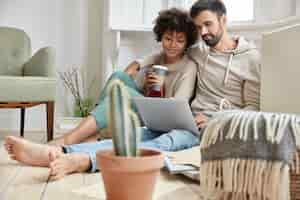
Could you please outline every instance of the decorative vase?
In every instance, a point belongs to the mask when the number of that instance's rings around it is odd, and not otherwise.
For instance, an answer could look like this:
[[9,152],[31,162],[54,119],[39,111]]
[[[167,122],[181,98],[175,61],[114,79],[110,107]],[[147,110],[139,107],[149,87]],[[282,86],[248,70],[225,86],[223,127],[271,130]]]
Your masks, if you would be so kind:
[[132,157],[116,156],[114,151],[97,151],[97,161],[103,180],[105,188],[107,200],[151,200],[152,198],[157,176],[159,175],[160,171],[164,164],[164,157],[162,153],[158,151],[153,150],[149,150],[141,149],[141,156],[136,157]]

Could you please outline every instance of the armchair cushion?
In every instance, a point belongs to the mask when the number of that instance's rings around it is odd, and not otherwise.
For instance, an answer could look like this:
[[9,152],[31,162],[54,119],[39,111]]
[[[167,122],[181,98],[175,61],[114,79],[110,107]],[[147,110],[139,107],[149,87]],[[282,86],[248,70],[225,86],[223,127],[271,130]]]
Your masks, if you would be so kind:
[[31,54],[31,51],[30,40],[26,33],[23,31],[18,29],[5,27],[0,27],[0,75],[20,76],[23,75],[23,65],[29,58]]
[[55,101],[56,82],[55,77],[55,54],[54,49],[50,47],[46,47],[39,50],[31,58],[31,50],[30,39],[24,31],[19,29],[6,27],[0,27],[0,92],[0,102],[38,102]]
[[56,82],[55,78],[40,77],[36,77],[28,76],[29,77],[0,76],[0,91],[4,91],[0,93],[0,102],[30,102],[53,101],[55,100]]
[[55,75],[55,52],[53,48],[51,47],[46,47],[41,49],[37,52],[34,55],[27,63],[26,62],[23,69],[24,75],[25,76],[35,76],[54,77]]

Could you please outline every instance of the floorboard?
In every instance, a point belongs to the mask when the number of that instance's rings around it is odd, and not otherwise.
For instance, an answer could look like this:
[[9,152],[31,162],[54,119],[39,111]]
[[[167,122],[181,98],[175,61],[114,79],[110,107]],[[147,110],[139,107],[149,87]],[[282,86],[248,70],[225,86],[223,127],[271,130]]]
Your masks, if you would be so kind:
[[[51,200],[55,199],[66,200],[105,200],[105,194],[101,176],[100,173],[79,173],[68,176],[58,181],[53,181],[49,180],[49,169],[45,168],[25,166],[18,163],[10,159],[3,146],[3,140],[8,135],[13,135],[18,136],[18,132],[1,131],[0,138],[0,200]],[[198,184],[193,182],[188,181],[180,177],[170,176],[165,174],[159,177],[156,190],[155,191],[154,200],[175,200],[188,199],[190,200],[203,199],[197,194],[198,190]],[[25,138],[32,141],[40,143],[46,143],[46,136],[45,132],[25,132]]]
[[22,168],[21,167],[18,163],[11,160],[10,160],[6,152],[3,147],[3,142],[0,142],[0,157],[1,155],[0,164],[0,199],[2,199],[3,193],[6,189],[10,182],[12,182],[17,175],[18,169]]
[[47,183],[48,175],[49,174],[48,169],[44,168],[35,167],[34,171],[32,167],[22,166],[18,171],[15,177],[8,185],[2,193],[2,199],[7,200],[18,200],[33,199],[31,200],[40,199],[41,195]]

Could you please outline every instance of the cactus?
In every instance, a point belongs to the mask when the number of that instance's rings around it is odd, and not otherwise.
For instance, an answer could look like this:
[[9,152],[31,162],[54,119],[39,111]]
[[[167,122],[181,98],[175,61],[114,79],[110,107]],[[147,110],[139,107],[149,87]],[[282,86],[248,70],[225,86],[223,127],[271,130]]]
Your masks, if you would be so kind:
[[130,101],[130,97],[123,82],[119,80],[115,80],[110,83],[108,90],[109,92],[109,104],[108,115],[109,119],[108,126],[109,130],[112,134],[112,137],[115,154],[119,156],[139,156],[139,152],[138,147],[140,140],[141,135],[140,130],[140,122],[138,116],[132,111]]

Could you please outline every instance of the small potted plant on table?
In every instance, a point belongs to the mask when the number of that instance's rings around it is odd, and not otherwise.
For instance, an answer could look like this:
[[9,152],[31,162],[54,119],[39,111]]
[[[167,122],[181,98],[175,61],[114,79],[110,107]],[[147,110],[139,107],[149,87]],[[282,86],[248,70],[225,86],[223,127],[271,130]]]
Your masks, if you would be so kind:
[[140,123],[138,117],[130,108],[130,99],[124,85],[121,81],[116,80],[110,85],[109,92],[110,103],[109,112],[109,129],[112,135],[114,147],[112,151],[97,151],[97,162],[101,170],[101,174],[103,178],[106,194],[108,200],[151,200],[155,185],[156,179],[159,174],[164,162],[164,158],[161,152],[153,150],[140,149],[138,148],[141,136]]

